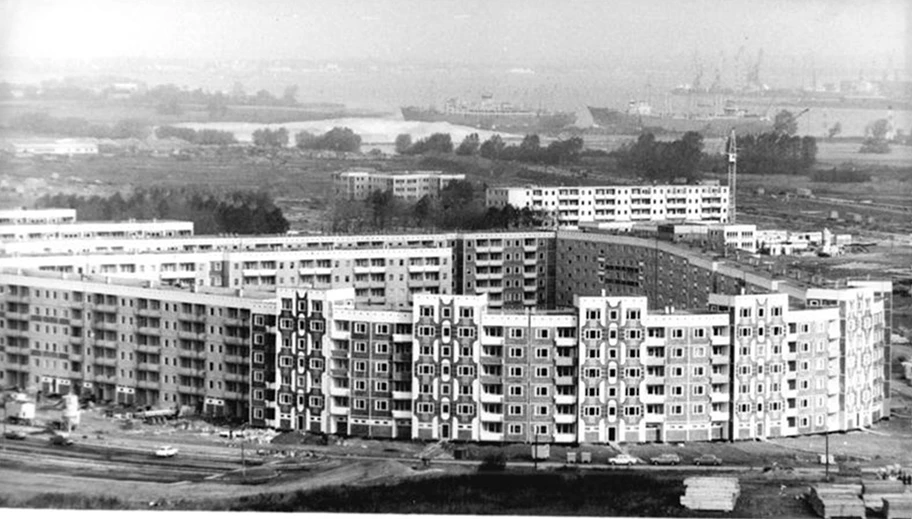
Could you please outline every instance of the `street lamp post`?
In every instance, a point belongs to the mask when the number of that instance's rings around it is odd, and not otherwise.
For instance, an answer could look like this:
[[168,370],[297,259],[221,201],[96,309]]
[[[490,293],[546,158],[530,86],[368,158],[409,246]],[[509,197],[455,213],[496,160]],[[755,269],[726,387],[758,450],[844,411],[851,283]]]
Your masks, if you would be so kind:
[[828,421],[825,433],[825,478],[827,482],[830,480],[829,471],[830,460],[829,453],[829,434]]

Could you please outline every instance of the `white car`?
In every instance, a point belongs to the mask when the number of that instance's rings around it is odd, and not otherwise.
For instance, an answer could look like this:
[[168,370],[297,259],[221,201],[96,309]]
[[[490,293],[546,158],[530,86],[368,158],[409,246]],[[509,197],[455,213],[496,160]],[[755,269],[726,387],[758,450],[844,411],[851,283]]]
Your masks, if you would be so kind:
[[178,453],[178,449],[174,447],[170,446],[162,446],[155,451],[155,456],[162,458],[174,457]]
[[632,456],[628,454],[623,454],[623,453],[608,460],[610,465],[633,465],[639,462],[638,458]]

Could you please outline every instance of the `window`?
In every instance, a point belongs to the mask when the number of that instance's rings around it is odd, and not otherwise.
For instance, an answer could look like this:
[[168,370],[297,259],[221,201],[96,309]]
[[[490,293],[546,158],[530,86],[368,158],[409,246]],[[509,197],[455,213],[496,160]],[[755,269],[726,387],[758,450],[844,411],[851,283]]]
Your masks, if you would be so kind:
[[522,358],[523,356],[523,349],[520,347],[510,347],[509,352],[509,356],[512,358]]
[[515,435],[519,435],[523,434],[523,428],[522,424],[509,424],[508,427],[508,434]]
[[389,343],[382,342],[384,343],[376,343],[375,346],[375,353],[378,354],[388,354],[389,352]]
[[363,341],[358,341],[354,342],[354,351],[357,353],[366,353],[367,351],[367,343]]
[[640,340],[642,337],[642,330],[636,329],[632,329],[630,330],[626,330],[626,336],[627,340]]
[[540,378],[546,378],[550,376],[550,368],[546,366],[539,366],[535,368],[535,377]]
[[589,340],[602,340],[602,329],[588,329],[584,331],[584,339]]
[[513,416],[522,415],[524,412],[523,407],[524,406],[520,405],[513,404],[508,406],[508,414]]
[[459,315],[461,319],[472,319],[474,315],[474,309],[471,307],[459,307]]
[[704,412],[704,405],[702,404],[694,404],[692,407],[692,414],[703,414]]
[[516,378],[520,378],[524,376],[524,368],[521,366],[510,366],[508,372],[510,377]]
[[520,339],[524,337],[524,329],[520,328],[510,328],[509,331],[509,337],[512,338],[516,339]]
[[550,387],[543,385],[536,385],[535,388],[535,397],[548,397],[550,394]]
[[519,385],[513,385],[509,386],[509,394],[510,396],[519,397],[523,396],[523,386]]
[[692,386],[692,394],[695,396],[701,396],[705,394],[705,386],[701,385],[696,385]]
[[387,400],[375,400],[374,403],[374,409],[377,411],[387,411],[389,406],[389,404]]
[[375,324],[375,334],[382,335],[388,335],[389,333],[389,325],[384,323],[377,323],[379,324]]
[[705,370],[703,366],[694,366],[692,372],[694,377],[700,377],[704,376]]
[[474,404],[458,404],[456,407],[456,413],[459,415],[475,415],[475,408]]
[[539,347],[541,348],[536,348],[535,353],[535,358],[538,359],[548,359],[550,356],[549,348],[543,347]]
[[537,329],[536,330],[536,335],[535,335],[537,339],[549,339],[550,337],[550,330],[546,328],[539,328]]
[[588,309],[590,310],[586,310],[586,320],[600,320],[601,318],[601,311],[597,309]]
[[379,392],[388,392],[389,388],[389,385],[387,381],[375,381],[374,386],[374,391]]

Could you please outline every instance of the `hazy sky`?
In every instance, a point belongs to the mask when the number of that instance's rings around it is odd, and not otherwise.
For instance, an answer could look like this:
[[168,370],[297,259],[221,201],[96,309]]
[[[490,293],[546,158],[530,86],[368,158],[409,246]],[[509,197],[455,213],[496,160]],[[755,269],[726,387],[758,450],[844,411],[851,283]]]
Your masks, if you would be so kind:
[[912,0],[349,0],[0,0],[0,53],[7,56],[36,57],[95,57],[128,56],[215,58],[305,58],[323,60],[358,58],[399,61],[492,62],[532,66],[545,63],[598,63],[613,57],[690,56],[696,50],[710,62],[721,50],[732,57],[742,45],[754,53],[762,47],[771,59],[788,55],[826,59],[843,56],[862,57],[878,65],[909,66],[910,42],[909,24]]

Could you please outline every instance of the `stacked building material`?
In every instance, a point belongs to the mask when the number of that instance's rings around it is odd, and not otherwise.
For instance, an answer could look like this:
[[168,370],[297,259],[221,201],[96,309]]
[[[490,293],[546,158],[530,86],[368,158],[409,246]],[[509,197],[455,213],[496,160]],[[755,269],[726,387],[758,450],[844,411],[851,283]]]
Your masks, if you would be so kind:
[[[866,508],[876,512],[881,512],[885,505],[885,501],[889,498],[894,498],[899,499],[905,497],[912,500],[912,494],[905,494],[906,490],[906,486],[900,481],[894,480],[874,480],[863,482],[864,491],[863,498]],[[901,501],[897,501],[897,506],[901,506]]]
[[813,487],[809,497],[809,502],[816,513],[825,519],[836,517],[857,518],[865,519],[865,505],[860,496],[862,489],[861,485],[855,484],[821,484]]
[[897,496],[883,496],[883,514],[886,519],[912,519],[912,494],[906,494]]
[[715,510],[729,512],[733,510],[740,493],[740,486],[737,478],[723,477],[691,477],[684,480],[686,488],[685,495],[680,498],[681,504],[690,510]]

